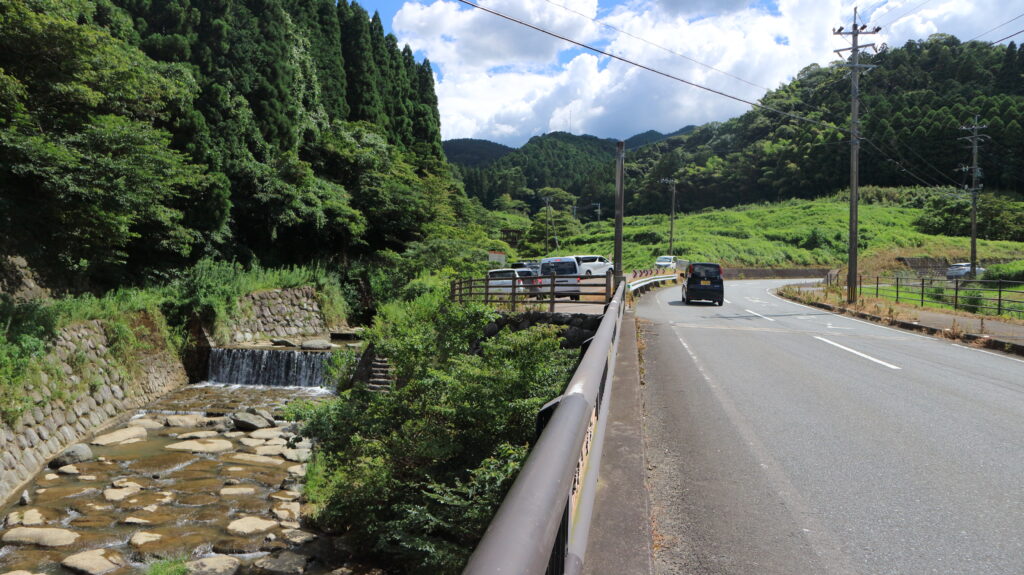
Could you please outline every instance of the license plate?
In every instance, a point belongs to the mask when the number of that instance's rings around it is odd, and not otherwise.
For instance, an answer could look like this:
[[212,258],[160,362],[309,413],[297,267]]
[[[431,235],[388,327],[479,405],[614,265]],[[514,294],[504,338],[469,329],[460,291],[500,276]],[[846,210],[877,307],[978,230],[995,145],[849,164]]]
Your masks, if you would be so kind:
[[703,280],[699,283],[702,285],[709,285],[712,283],[708,280]]

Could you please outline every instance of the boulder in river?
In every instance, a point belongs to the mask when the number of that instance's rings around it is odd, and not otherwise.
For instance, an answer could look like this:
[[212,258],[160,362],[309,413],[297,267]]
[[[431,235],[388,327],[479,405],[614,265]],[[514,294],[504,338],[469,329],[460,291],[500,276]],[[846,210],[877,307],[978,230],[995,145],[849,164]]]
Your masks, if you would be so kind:
[[234,429],[242,431],[254,431],[258,429],[270,428],[274,426],[273,420],[268,420],[264,417],[256,414],[243,412],[232,413],[230,417]]
[[231,450],[234,447],[230,440],[223,439],[193,439],[168,445],[164,448],[173,451],[188,451],[194,453],[217,453]]
[[62,561],[61,565],[76,572],[88,575],[104,575],[127,565],[127,560],[118,552],[112,549],[96,549],[71,555]]
[[90,460],[93,458],[93,454],[88,445],[82,444],[76,444],[69,447],[49,463],[49,467],[54,469]]
[[271,520],[253,516],[248,516],[233,521],[227,526],[227,530],[230,534],[238,536],[246,536],[265,532],[278,526],[278,522]]
[[284,551],[278,554],[267,556],[259,559],[253,565],[255,572],[261,575],[303,575],[310,558],[290,551]]
[[331,350],[333,347],[330,341],[323,339],[312,339],[302,342],[301,348],[305,350],[322,351]]

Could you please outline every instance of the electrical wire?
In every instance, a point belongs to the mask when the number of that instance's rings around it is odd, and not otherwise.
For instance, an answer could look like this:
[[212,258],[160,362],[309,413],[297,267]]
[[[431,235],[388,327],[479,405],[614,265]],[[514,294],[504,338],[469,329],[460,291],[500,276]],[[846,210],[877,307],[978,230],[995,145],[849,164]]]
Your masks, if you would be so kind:
[[705,63],[699,61],[691,57],[655,43],[618,28],[563,5],[549,0],[545,0],[547,3],[578,15],[606,28],[639,41],[643,42],[651,46],[692,62],[708,69],[719,73],[746,84],[750,86],[768,91],[771,89],[754,83]]
[[684,79],[668,73],[567,37],[489,8],[484,7],[467,0],[458,0],[459,2],[558,39],[562,40],[591,51],[653,73],[726,98],[781,115],[798,121],[810,123],[823,127],[845,133],[847,131],[835,125],[804,117],[767,106],[702,85]]
[[989,43],[989,47],[990,46],[1000,43],[1005,40],[1007,40],[1022,33],[1024,33],[1024,29],[1022,29],[1010,35],[995,41]]
[[1024,13],[1022,13],[1013,18],[994,27],[974,37],[966,42],[971,42],[1010,23],[1024,17]]
[[[889,21],[889,23],[894,22],[907,16],[915,12],[919,9],[924,5],[932,1],[933,0],[924,0],[912,8]],[[883,25],[881,19],[876,25]],[[888,14],[888,11],[882,15]]]

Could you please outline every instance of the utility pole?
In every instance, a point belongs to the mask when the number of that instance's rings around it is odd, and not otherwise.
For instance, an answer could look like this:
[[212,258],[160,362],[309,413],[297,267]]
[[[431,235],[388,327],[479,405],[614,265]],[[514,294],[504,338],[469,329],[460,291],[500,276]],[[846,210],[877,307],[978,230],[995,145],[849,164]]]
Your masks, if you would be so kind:
[[971,229],[970,252],[970,277],[975,279],[977,268],[977,252],[976,248],[977,228],[977,212],[978,196],[982,187],[977,183],[981,175],[981,171],[978,165],[978,146],[980,139],[987,137],[979,134],[979,130],[984,129],[988,126],[978,126],[978,117],[976,114],[973,125],[969,126],[963,126],[962,129],[966,130],[970,130],[972,135],[963,138],[971,141],[972,147],[972,165],[970,169],[972,176],[972,181],[970,190],[971,198]]
[[859,75],[861,69],[876,67],[860,64],[860,49],[874,46],[874,44],[859,45],[859,34],[874,34],[881,30],[879,26],[867,32],[867,24],[858,24],[857,15],[857,8],[855,8],[852,29],[846,32],[842,26],[832,31],[834,35],[852,35],[852,47],[836,50],[837,54],[851,49],[851,61],[848,65],[852,72],[851,95],[851,157],[849,237],[848,257],[847,303],[856,303],[858,292],[858,272],[857,268],[858,248],[859,155],[860,142],[859,123]]
[[671,198],[670,221],[670,230],[669,255],[674,255],[673,246],[674,248],[674,222],[676,198],[676,188],[677,180],[670,178],[662,178],[659,183],[671,184]]
[[623,176],[624,166],[624,142],[621,141],[617,143],[616,158],[616,187],[615,210],[614,259],[614,275],[616,288],[624,279],[622,258],[623,250],[623,234],[624,200]]

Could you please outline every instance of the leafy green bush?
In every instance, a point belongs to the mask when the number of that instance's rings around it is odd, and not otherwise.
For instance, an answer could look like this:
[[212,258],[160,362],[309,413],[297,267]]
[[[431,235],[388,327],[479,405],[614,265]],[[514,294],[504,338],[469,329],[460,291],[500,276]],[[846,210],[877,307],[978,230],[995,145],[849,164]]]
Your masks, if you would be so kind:
[[984,275],[984,279],[989,280],[996,280],[1017,281],[1024,282],[1024,260],[1020,260],[1007,263],[994,265],[988,267]]
[[315,509],[314,519],[322,528],[345,531],[356,547],[407,573],[459,573],[518,471],[534,433],[536,415],[542,405],[560,393],[576,365],[576,352],[562,349],[558,327],[540,326],[513,333],[505,330],[482,342],[478,341],[493,312],[473,306],[453,306],[432,291],[404,304],[391,303],[381,311],[386,319],[369,330],[377,350],[386,350],[407,382],[390,393],[372,393],[360,388],[343,391],[337,400],[297,407],[292,415],[305,419],[303,433],[318,439],[318,448],[307,470],[306,494]]

